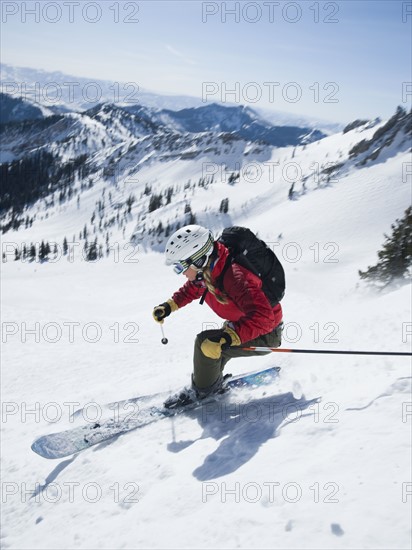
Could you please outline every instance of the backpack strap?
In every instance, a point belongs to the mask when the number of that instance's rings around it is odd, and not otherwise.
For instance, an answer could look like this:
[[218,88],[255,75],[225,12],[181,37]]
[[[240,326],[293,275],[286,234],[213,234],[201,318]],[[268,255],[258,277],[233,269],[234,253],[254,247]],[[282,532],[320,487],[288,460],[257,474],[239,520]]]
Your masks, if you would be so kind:
[[233,257],[229,254],[229,255],[226,260],[225,264],[221,272],[215,282],[216,288],[218,288],[221,292],[224,291],[223,283],[224,277],[228,269],[231,265],[233,261]]
[[207,294],[208,293],[208,289],[206,288],[201,298],[200,299],[199,304],[202,305],[203,305],[204,302]]

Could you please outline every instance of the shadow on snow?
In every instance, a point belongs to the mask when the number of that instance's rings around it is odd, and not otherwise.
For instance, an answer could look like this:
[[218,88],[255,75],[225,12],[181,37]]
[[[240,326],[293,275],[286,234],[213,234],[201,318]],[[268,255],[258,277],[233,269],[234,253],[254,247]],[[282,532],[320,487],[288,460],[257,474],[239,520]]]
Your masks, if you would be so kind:
[[173,441],[168,446],[168,450],[172,452],[179,452],[201,439],[212,438],[220,442],[219,447],[205,458],[203,464],[197,467],[193,473],[194,477],[200,481],[208,481],[234,472],[254,457],[262,445],[267,441],[278,436],[280,425],[298,421],[302,416],[303,411],[319,401],[319,398],[307,400],[302,396],[299,400],[295,397],[289,392],[284,394],[252,400],[247,403],[221,402],[212,402],[199,409],[185,414],[197,420],[203,429],[203,434],[195,441]]

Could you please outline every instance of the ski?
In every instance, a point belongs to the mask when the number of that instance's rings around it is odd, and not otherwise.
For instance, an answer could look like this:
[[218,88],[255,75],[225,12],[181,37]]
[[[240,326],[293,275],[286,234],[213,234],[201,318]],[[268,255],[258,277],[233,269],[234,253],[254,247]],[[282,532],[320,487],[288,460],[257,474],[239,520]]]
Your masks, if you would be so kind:
[[[173,392],[167,391],[157,392],[157,393],[140,396],[118,401],[115,401],[98,406],[103,414],[106,413],[113,416],[122,414],[127,415],[132,413],[135,405],[141,406],[155,400],[163,402]],[[271,367],[262,371],[253,372],[248,374],[230,375],[230,384],[225,383],[230,387],[237,387],[241,385],[262,385],[264,380],[276,377],[281,367]],[[85,406],[72,412],[71,419],[79,418],[82,416],[85,421],[89,421],[85,412]],[[248,376],[254,377],[252,382],[248,383]]]
[[[165,398],[171,393],[167,391],[157,392],[157,393],[140,396],[118,401],[111,402],[101,405],[92,402],[88,405],[96,405],[101,410],[102,414],[106,413],[111,415],[118,414],[121,412],[128,413],[132,409],[135,404],[141,405],[157,399],[159,401],[163,398]],[[83,416],[84,420],[88,420],[86,412],[87,406],[78,409],[72,413],[70,419],[76,419]]]
[[161,396],[168,397],[171,392],[133,398],[125,401],[113,402],[113,410],[125,410],[125,405],[133,405],[133,411],[125,416],[111,418],[79,426],[60,432],[44,435],[34,441],[31,447],[34,452],[47,459],[59,459],[74,454],[130,431],[150,424],[161,419],[171,417],[202,406],[207,403],[218,401],[230,388],[256,387],[270,384],[278,375],[281,367],[272,367],[264,370],[235,376],[227,379],[222,392],[209,396],[204,399],[180,408],[168,409],[163,406],[163,399],[160,405],[146,406],[142,408],[138,405],[146,404],[149,399]]

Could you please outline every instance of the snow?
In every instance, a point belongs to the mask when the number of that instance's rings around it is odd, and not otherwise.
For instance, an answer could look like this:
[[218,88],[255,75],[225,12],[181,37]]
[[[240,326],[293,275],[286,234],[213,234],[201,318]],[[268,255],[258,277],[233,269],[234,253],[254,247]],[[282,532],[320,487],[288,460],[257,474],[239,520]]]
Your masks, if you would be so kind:
[[[230,362],[226,372],[241,373],[277,364],[282,367],[279,379],[267,387],[232,393],[219,407],[160,421],[64,460],[51,462],[34,455],[29,446],[37,436],[75,426],[68,413],[89,403],[102,404],[142,394],[179,388],[189,382],[193,339],[204,327],[221,323],[210,309],[194,304],[173,314],[163,325],[170,344],[161,345],[161,333],[151,316],[153,306],[167,299],[183,281],[164,265],[162,255],[148,247],[126,248],[137,221],[128,222],[125,239],[114,227],[112,237],[118,244],[118,253],[93,264],[83,261],[80,253],[44,264],[7,261],[2,266],[2,455],[3,547],[19,549],[202,548],[408,549],[411,542],[411,360],[407,357],[278,354]],[[359,284],[358,271],[377,261],[376,254],[395,219],[400,218],[410,202],[410,181],[402,177],[402,167],[409,159],[408,152],[395,151],[359,169],[353,162],[329,187],[312,184],[294,201],[286,200],[290,183],[277,176],[271,181],[270,164],[261,164],[262,176],[253,186],[244,174],[234,186],[219,180],[208,188],[186,191],[201,223],[210,223],[217,234],[224,221],[247,225],[273,244],[287,272],[287,290],[283,305],[286,328],[283,347],[326,349],[411,351],[411,287],[406,285],[377,295]],[[79,210],[74,200],[47,210],[32,227],[3,235],[3,244],[69,237],[82,229],[107,182],[101,180],[82,194]],[[307,176],[312,162],[337,162],[358,140],[371,138],[377,127],[331,136],[293,152],[293,148],[267,150],[252,160],[283,163],[295,160]],[[159,161],[148,153],[136,182],[113,187],[113,203],[152,182],[159,189],[198,178],[206,161],[216,161],[216,157],[203,155],[198,159]],[[169,208],[152,214],[164,222],[185,204],[183,188]],[[228,220],[219,219],[203,207],[217,208],[222,198],[231,196]],[[240,144],[218,162],[234,163],[244,145]]]
[[[17,96],[24,95],[20,90],[33,90],[32,94],[28,93],[28,98],[32,95],[46,103],[44,115],[49,113],[47,106],[57,108],[73,110],[87,110],[93,106],[93,102],[84,100],[88,97],[85,91],[91,82],[88,78],[65,74],[59,71],[51,72],[31,68],[12,66],[4,63],[0,63],[1,80],[5,88],[10,93]],[[185,108],[200,107],[205,105],[204,98],[178,95],[166,95],[143,89],[133,82],[127,83],[93,79],[93,83],[98,91],[98,102],[113,101],[126,107],[135,104],[141,104],[154,109],[169,109],[177,111]],[[258,109],[262,116],[274,124],[282,126],[294,126],[311,127],[315,126],[326,133],[333,132],[343,129],[343,125],[335,122],[320,120],[307,116],[299,116],[292,113],[286,113],[269,109]],[[54,83],[58,88],[61,97],[57,99],[44,92],[45,87],[50,83]],[[235,105],[224,101],[223,105]],[[14,84],[12,88],[8,87],[10,83]]]

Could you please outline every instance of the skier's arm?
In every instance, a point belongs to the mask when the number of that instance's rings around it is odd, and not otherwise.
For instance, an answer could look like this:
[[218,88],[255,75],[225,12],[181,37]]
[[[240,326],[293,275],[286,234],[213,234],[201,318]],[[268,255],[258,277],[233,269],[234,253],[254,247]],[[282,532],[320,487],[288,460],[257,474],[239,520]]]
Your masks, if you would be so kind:
[[155,321],[161,323],[163,322],[165,318],[178,309],[186,305],[192,301],[200,298],[205,290],[204,288],[193,282],[187,281],[178,291],[173,294],[172,298],[161,304],[154,307],[152,314]]
[[205,291],[205,287],[196,282],[191,281],[187,281],[180,289],[173,294],[172,299],[178,308],[180,308],[201,297]]

